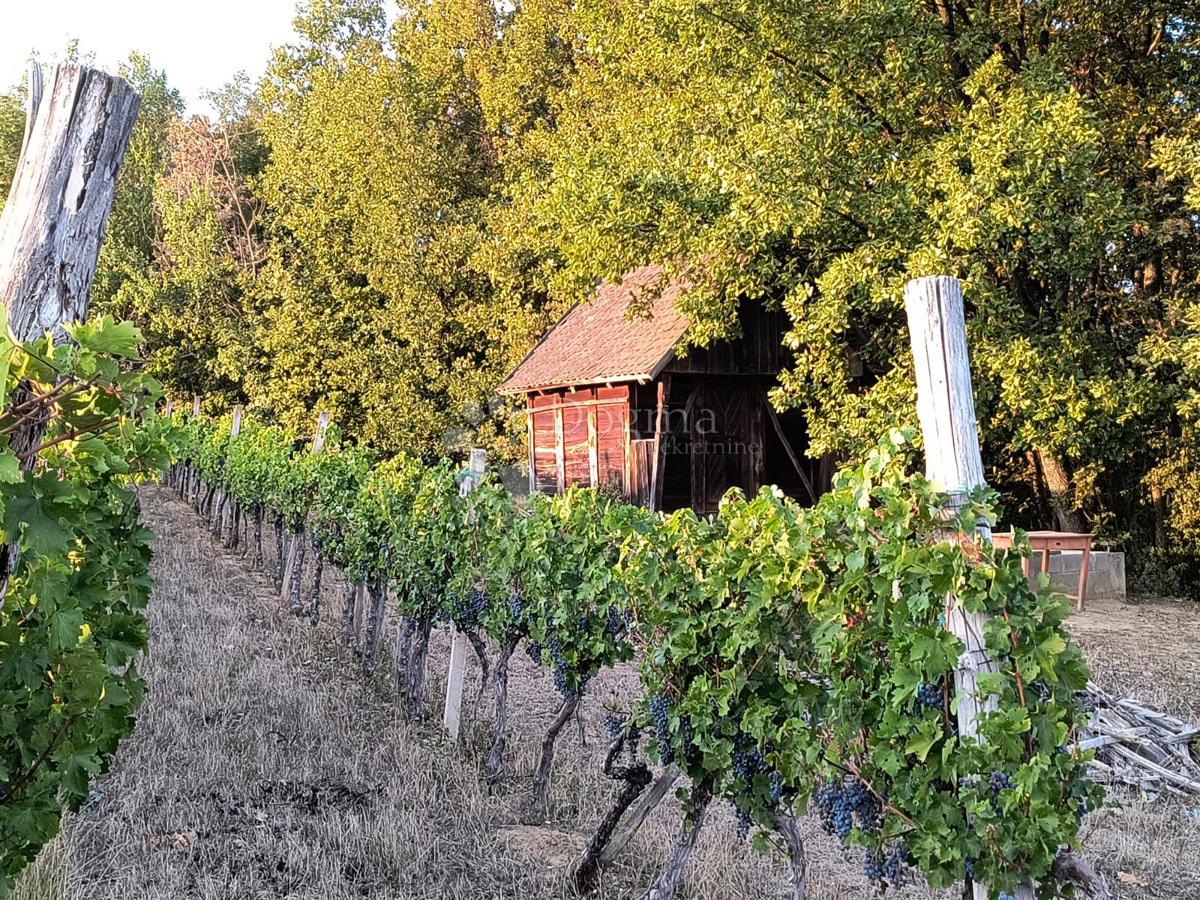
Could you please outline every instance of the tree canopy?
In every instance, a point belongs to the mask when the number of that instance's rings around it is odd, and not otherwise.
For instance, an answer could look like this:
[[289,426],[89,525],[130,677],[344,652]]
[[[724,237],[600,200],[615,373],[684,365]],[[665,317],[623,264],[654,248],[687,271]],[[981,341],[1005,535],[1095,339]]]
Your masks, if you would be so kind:
[[[1009,513],[1022,524],[1097,528],[1113,538],[1192,548],[1200,537],[1200,437],[1200,305],[1197,300],[1200,169],[1196,2],[1051,2],[996,6],[961,0],[854,0],[834,5],[762,0],[532,0],[499,6],[487,0],[425,0],[396,10],[383,0],[314,0],[297,17],[295,40],[276,51],[261,82],[230,86],[213,100],[218,116],[187,119],[163,74],[135,55],[126,70],[149,99],[121,185],[96,301],[140,318],[155,371],[175,393],[244,401],[287,425],[307,427],[316,407],[330,408],[349,436],[433,457],[457,434],[519,460],[522,422],[492,397],[494,385],[569,304],[587,297],[597,281],[652,262],[687,273],[695,286],[678,301],[692,323],[686,342],[700,347],[735,334],[739,302],[784,309],[794,361],[772,395],[777,406],[805,411],[813,452],[859,457],[884,430],[914,418],[913,389],[900,292],[908,277],[947,272],[965,281],[980,425],[991,479],[1013,499]],[[0,180],[21,131],[15,96],[0,99]]]

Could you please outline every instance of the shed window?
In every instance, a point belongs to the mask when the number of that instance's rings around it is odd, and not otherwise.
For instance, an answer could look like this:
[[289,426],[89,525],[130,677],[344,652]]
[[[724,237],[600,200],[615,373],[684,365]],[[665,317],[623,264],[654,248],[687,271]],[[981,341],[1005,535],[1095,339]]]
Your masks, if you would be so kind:
[[628,387],[590,388],[540,395],[529,399],[532,486],[538,491],[554,493],[570,485],[614,485],[623,492],[627,491],[626,478],[627,444],[629,432]]

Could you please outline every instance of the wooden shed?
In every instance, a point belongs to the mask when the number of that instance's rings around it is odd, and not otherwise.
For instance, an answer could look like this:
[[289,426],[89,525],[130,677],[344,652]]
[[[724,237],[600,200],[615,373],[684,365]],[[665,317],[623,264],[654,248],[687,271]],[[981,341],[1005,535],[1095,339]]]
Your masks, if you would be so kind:
[[[787,324],[784,315],[747,302],[740,311],[741,338],[681,354],[676,350],[689,325],[676,308],[676,300],[690,285],[678,279],[657,290],[663,274],[661,267],[651,266],[630,271],[619,284],[603,284],[590,301],[577,304],[550,330],[500,386],[500,393],[527,399],[530,490],[554,493],[572,484],[612,486],[630,500],[653,509],[669,510],[689,506],[699,512],[713,512],[728,488],[740,487],[750,495],[766,484],[775,484],[802,500],[811,501],[828,485],[829,461],[814,461],[805,456],[806,427],[799,413],[778,414],[768,402],[767,392],[790,359],[781,341]],[[626,314],[636,297],[645,315]]]

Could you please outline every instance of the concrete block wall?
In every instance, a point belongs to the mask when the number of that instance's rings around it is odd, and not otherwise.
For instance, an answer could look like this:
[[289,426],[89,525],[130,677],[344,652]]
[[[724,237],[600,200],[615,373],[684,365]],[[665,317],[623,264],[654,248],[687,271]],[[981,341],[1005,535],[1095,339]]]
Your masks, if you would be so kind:
[[[1126,599],[1125,553],[1118,551],[1094,551],[1090,553],[1088,582],[1085,601],[1096,599]],[[1082,553],[1078,551],[1059,551],[1050,553],[1048,573],[1055,587],[1073,595],[1077,589]],[[1040,569],[1041,555],[1035,552],[1030,561],[1031,580]]]

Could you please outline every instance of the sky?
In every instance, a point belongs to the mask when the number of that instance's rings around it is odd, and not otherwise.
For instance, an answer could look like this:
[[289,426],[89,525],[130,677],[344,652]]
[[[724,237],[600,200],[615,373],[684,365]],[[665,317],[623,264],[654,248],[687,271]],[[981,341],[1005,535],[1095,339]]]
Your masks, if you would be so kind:
[[78,39],[80,52],[93,57],[91,64],[111,72],[134,50],[146,54],[156,69],[165,69],[170,84],[181,92],[191,112],[209,112],[202,99],[203,92],[221,87],[241,70],[255,78],[265,70],[271,48],[290,40],[297,0],[208,0],[202,3],[169,0],[47,0],[34,3],[0,0],[0,7],[7,7],[0,18],[0,92],[18,84],[34,51],[43,62],[58,58],[71,39]]

